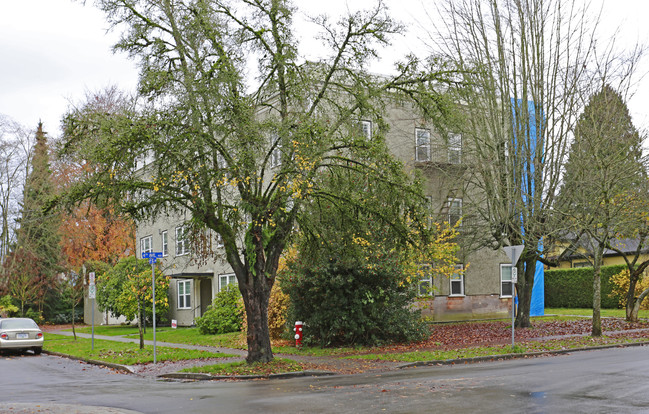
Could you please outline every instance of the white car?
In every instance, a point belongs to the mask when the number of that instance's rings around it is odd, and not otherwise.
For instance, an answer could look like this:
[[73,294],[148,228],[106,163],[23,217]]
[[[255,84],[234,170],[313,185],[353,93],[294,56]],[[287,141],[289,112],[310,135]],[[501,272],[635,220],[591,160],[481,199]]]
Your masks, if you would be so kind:
[[26,351],[31,349],[38,356],[42,351],[44,340],[43,334],[36,322],[29,318],[6,318],[0,320],[0,351],[9,349]]

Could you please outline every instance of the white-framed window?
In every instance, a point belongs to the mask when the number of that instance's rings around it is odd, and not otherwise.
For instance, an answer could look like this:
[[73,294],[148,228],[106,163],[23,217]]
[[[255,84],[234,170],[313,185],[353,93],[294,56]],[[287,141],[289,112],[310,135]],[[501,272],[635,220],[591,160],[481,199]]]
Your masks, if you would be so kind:
[[449,225],[454,226],[461,220],[462,216],[462,199],[456,198],[449,198],[447,201],[448,217],[448,221]]
[[[453,274],[450,278],[450,296],[465,296],[464,289],[464,274],[465,273],[462,272]],[[459,270],[463,269],[463,265],[458,263],[455,267]]]
[[185,279],[183,280],[178,280],[177,282],[178,296],[178,300],[177,304],[179,309],[191,309],[191,279]]
[[185,255],[189,253],[189,241],[187,228],[184,226],[180,226],[175,228],[175,248],[176,256]]
[[225,274],[219,275],[219,291],[222,291],[231,287],[236,287],[234,286],[238,284],[236,277],[237,276],[233,273],[229,274]]
[[430,130],[417,128],[415,130],[415,161],[430,161]]
[[431,265],[429,264],[420,264],[418,267],[420,279],[419,278],[418,290],[417,294],[421,297],[426,296],[433,296],[433,279]]
[[270,158],[270,167],[272,168],[279,167],[281,164],[282,150],[282,146],[279,135],[273,135],[272,140],[274,147],[271,153]]
[[363,137],[369,140],[372,136],[372,122],[368,120],[358,120],[357,123],[358,133]]
[[511,264],[501,264],[500,269],[501,289],[500,296],[504,298],[508,298],[512,297],[513,292],[512,273],[512,268]]
[[221,248],[225,246],[224,245],[223,239],[220,233],[216,233],[216,246],[217,248]]
[[462,135],[458,133],[452,133],[448,135],[448,162],[451,164],[460,164],[462,156]]
[[140,257],[142,257],[142,253],[146,253],[151,252],[153,251],[152,246],[152,236],[150,235],[148,236],[142,237],[140,241]]
[[165,230],[161,232],[162,252],[163,256],[168,256],[169,253],[168,248],[168,232],[169,231]]
[[592,267],[592,265],[590,262],[586,261],[583,261],[579,262],[573,262],[572,265],[573,268]]

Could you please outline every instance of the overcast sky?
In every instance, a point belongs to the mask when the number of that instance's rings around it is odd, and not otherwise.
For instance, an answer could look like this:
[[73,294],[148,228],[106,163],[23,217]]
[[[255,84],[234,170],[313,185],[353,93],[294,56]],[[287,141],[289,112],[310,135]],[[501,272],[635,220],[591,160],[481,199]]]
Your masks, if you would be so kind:
[[[111,47],[117,39],[118,33],[107,32],[108,26],[102,13],[93,7],[90,0],[87,5],[69,0],[0,0],[0,113],[30,128],[35,128],[39,120],[43,121],[45,130],[55,137],[59,135],[60,120],[70,102],[81,102],[86,91],[96,91],[114,84],[125,90],[133,90],[136,84],[137,70],[134,62],[121,55],[112,54]],[[610,27],[620,26],[623,30],[624,42],[649,42],[649,0],[604,0],[605,23]],[[426,25],[428,20],[424,12],[425,7],[433,11],[434,0],[384,0],[395,16],[413,30]],[[365,4],[373,4],[372,0],[300,0],[295,3],[313,13],[337,13],[347,8],[357,8]],[[636,126],[649,129],[649,77],[646,78],[629,104]],[[400,54],[419,48],[413,33],[411,38],[399,40],[394,49]],[[376,66],[380,70],[388,65]],[[645,61],[644,69],[649,67]]]

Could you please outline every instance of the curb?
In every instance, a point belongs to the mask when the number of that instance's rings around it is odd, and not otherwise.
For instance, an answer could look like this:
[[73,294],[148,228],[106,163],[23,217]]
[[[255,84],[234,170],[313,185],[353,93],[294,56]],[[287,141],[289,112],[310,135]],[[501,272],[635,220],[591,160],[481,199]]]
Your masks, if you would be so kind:
[[133,374],[136,372],[130,366],[106,362],[104,361],[95,360],[78,357],[58,352],[43,350],[42,352],[45,354],[62,357],[73,360],[84,362],[89,364],[107,367],[124,372],[124,373]]
[[183,380],[203,381],[206,380],[243,380],[266,379],[285,379],[309,376],[328,376],[337,375],[337,373],[329,371],[308,370],[304,371],[290,372],[265,375],[235,375],[229,376],[194,373],[186,373],[178,372],[158,375],[157,378]]
[[599,346],[555,350],[521,353],[512,353],[508,354],[484,356],[443,360],[419,361],[405,364],[397,366],[396,369],[402,369],[438,365],[453,365],[461,363],[466,364],[492,361],[497,360],[508,360],[542,356],[556,354],[568,354],[574,352],[619,348],[642,346],[649,346],[649,341],[624,344],[598,345]]

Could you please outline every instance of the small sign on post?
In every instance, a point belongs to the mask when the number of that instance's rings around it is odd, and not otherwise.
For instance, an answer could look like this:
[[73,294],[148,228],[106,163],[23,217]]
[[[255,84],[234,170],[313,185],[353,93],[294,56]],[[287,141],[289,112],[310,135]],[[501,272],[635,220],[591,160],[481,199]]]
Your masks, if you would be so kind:
[[152,271],[152,302],[153,324],[153,361],[154,365],[157,361],[156,352],[156,319],[155,296],[155,264],[158,258],[162,258],[163,256],[162,252],[142,252],[142,258],[148,258],[151,265]]
[[518,282],[518,274],[516,265],[524,249],[524,245],[516,245],[512,246],[507,246],[503,248],[505,252],[511,261],[511,272],[512,294],[512,314],[511,318],[512,322],[511,328],[512,348],[514,348],[515,342],[515,317],[516,289],[515,287]]
[[91,350],[94,351],[94,313],[96,294],[95,276],[95,272],[89,272],[88,277],[89,281],[88,294],[89,299],[91,299],[91,317],[92,321],[91,328]]

